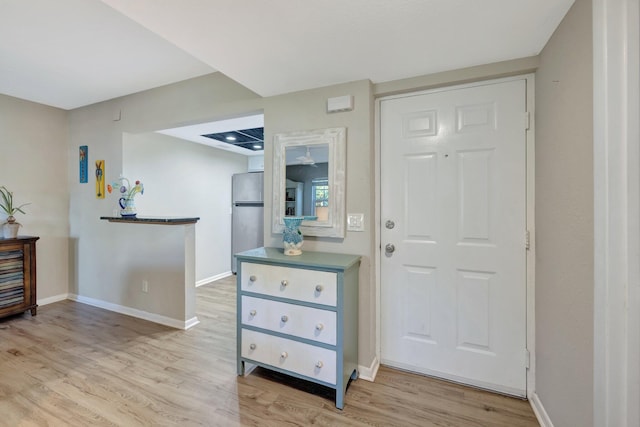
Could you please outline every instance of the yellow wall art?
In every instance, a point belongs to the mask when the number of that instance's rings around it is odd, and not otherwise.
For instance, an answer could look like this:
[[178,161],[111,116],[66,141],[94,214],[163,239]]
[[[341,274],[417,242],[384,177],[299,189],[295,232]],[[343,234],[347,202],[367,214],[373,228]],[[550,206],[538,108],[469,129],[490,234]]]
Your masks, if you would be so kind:
[[95,164],[96,165],[96,169],[95,173],[96,177],[96,197],[99,199],[105,199],[105,160],[97,160]]

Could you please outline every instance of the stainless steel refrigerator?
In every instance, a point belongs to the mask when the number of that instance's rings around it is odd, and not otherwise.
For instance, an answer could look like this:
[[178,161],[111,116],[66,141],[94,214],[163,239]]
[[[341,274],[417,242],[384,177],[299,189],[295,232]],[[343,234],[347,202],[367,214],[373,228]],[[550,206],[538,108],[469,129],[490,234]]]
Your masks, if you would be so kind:
[[233,273],[237,273],[235,254],[247,250],[263,246],[264,214],[263,184],[264,180],[264,172],[252,172],[250,173],[233,174],[232,179],[232,232],[231,236],[232,246],[231,260]]

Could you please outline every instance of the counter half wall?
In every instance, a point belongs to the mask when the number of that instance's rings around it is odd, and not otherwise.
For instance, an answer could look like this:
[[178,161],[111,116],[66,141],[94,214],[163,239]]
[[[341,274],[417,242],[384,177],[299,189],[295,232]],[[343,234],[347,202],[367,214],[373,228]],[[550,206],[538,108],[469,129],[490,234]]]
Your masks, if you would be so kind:
[[199,218],[153,217],[128,218],[123,217],[100,217],[110,222],[109,248],[118,248],[111,254],[107,254],[111,280],[117,280],[124,284],[124,292],[112,308],[101,303],[101,307],[180,329],[187,329],[199,323],[196,313],[195,261],[195,225]]

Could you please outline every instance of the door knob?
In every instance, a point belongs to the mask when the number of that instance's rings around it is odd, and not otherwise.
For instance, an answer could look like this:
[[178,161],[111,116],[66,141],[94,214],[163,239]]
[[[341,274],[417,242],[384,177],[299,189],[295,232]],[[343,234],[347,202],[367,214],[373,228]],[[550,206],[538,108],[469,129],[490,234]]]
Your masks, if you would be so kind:
[[390,254],[394,252],[395,250],[395,246],[392,244],[390,243],[385,246],[385,252],[388,254]]
[[387,220],[385,224],[385,227],[388,229],[392,229],[396,226],[395,225],[394,221],[390,220]]

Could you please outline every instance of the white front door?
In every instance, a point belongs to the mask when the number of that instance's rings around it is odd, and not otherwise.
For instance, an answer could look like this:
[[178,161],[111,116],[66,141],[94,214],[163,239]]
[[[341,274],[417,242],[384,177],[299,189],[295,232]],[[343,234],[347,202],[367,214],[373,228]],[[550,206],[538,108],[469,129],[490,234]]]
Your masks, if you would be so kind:
[[472,87],[451,88],[382,100],[380,104],[381,170],[381,363],[520,396],[526,396],[526,115],[526,79],[501,82],[485,82]]

